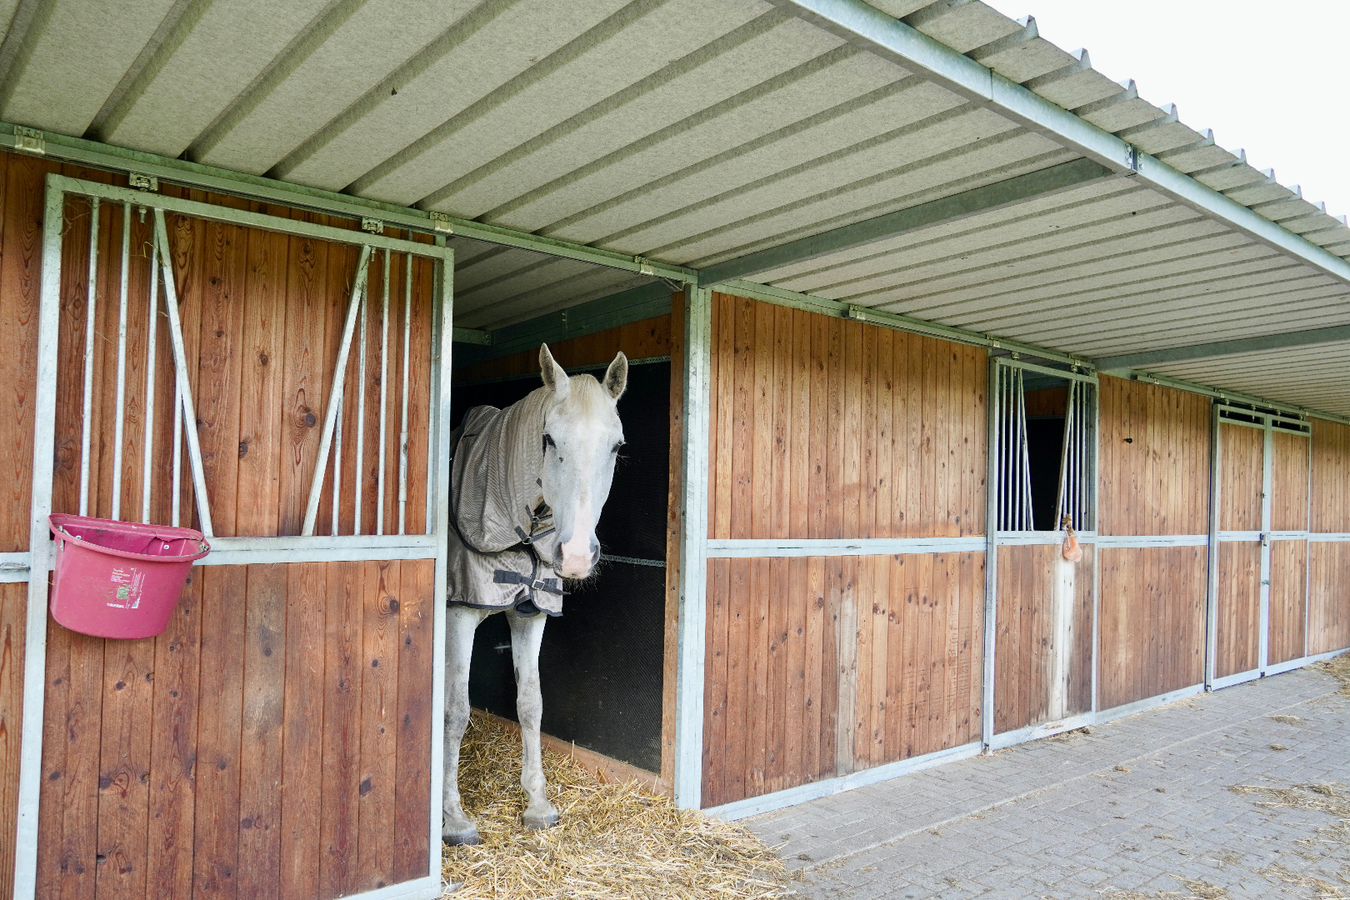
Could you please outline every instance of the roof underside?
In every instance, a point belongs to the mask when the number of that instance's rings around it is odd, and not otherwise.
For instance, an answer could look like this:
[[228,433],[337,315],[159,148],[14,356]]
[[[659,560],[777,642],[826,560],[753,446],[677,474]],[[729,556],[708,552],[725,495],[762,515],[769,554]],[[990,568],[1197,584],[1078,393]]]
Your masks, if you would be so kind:
[[[0,51],[0,120],[424,210],[699,269],[948,198],[961,198],[1083,157],[1067,142],[818,23],[793,3],[752,0],[262,0],[118,0],[0,0],[0,22],[11,22]],[[1015,339],[1091,359],[1350,324],[1350,283],[1121,172],[1103,175],[964,212],[740,276],[752,281]],[[1036,35],[1034,23],[1013,21],[977,1],[877,0],[874,6],[1343,259],[1350,258],[1350,227],[1159,108]],[[457,237],[457,324],[495,329],[649,282],[645,275]],[[1145,366],[1151,371],[1350,416],[1350,342]]]

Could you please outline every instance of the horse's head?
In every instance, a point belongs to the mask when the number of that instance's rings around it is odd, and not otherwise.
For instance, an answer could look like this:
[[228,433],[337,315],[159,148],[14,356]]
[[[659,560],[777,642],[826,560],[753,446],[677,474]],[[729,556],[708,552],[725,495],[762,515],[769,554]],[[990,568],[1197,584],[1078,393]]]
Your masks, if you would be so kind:
[[543,460],[541,482],[543,498],[552,510],[557,534],[554,564],[565,579],[587,578],[601,553],[594,529],[611,486],[617,454],[624,441],[616,402],[626,388],[627,360],[621,351],[610,364],[602,382],[587,374],[569,377],[543,344],[539,356],[543,381],[550,394],[546,407],[542,437]]

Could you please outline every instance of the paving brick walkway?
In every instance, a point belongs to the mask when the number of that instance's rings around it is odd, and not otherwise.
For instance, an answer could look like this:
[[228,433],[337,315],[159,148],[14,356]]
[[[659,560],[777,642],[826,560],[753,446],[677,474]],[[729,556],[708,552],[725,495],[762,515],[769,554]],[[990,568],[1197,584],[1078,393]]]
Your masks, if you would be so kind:
[[[802,874],[798,893],[814,900],[900,900],[993,898],[1153,900],[1157,898],[1350,898],[1350,826],[1329,805],[1350,817],[1350,700],[1327,673],[1306,669],[1249,683],[1071,734],[1035,742],[755,817],[745,822]],[[1287,790],[1284,794],[1234,792],[1241,785]],[[1337,784],[1331,796],[1295,786]],[[1308,878],[1318,878],[1329,887],[1315,888]]]

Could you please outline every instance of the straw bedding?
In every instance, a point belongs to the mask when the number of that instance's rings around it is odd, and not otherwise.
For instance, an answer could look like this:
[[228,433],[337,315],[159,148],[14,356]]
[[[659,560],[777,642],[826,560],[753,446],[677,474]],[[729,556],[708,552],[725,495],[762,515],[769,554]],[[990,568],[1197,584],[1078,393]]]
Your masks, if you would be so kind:
[[790,895],[789,874],[778,856],[741,825],[726,824],[696,812],[676,809],[670,801],[634,783],[608,783],[567,756],[544,750],[543,761],[551,798],[562,818],[559,826],[542,832],[525,831],[520,820],[525,801],[519,782],[521,755],[519,734],[510,725],[474,713],[461,753],[460,785],[464,809],[477,823],[483,843],[470,847],[444,847],[443,880],[458,887],[444,895],[459,900],[483,898],[603,898],[607,900],[705,900],[776,900]]

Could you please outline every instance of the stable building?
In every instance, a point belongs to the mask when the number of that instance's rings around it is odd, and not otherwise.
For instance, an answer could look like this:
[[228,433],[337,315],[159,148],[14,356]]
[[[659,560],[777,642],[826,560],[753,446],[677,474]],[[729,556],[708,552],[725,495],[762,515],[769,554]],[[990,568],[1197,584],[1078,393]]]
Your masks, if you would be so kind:
[[[621,411],[629,444],[599,530],[609,561],[544,635],[545,731],[592,764],[668,791],[680,805],[734,818],[1108,719],[1317,661],[1350,646],[1350,226],[1160,107],[978,0],[639,0],[292,3],[10,0],[0,14],[0,317],[11,339],[0,361],[0,437],[9,474],[0,525],[0,892],[20,897],[438,897],[448,434],[468,404],[509,402],[533,386],[541,340],[571,372],[605,365],[621,349],[633,363]],[[199,528],[211,541],[160,636],[135,640],[92,638],[51,619],[52,512]],[[475,645],[474,703],[511,715],[510,662],[487,623]]]

